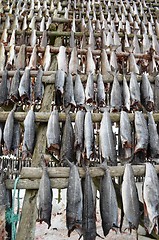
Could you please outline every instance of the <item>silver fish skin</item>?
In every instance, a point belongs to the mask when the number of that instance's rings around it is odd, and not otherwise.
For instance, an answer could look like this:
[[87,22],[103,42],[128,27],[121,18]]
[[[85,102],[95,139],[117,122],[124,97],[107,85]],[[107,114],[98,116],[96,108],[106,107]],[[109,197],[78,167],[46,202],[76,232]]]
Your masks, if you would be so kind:
[[111,229],[115,229],[113,228],[118,227],[118,208],[117,199],[113,183],[111,178],[109,169],[104,165],[108,165],[104,163],[102,163],[100,167],[103,169],[104,169],[104,177],[103,175],[100,181],[100,212],[102,220],[102,225],[104,236],[107,236],[110,230]]
[[92,73],[89,73],[86,84],[85,91],[85,99],[86,103],[92,103],[94,100],[94,78]]
[[60,135],[60,130],[59,115],[58,110],[55,109],[51,112],[48,122],[46,134],[47,146],[49,151],[57,153],[59,156],[60,146],[60,140],[61,142]]
[[125,110],[130,111],[130,91],[128,86],[127,81],[124,75],[123,77],[123,93],[122,91],[123,95],[123,105]]
[[127,67],[128,65],[128,70],[129,72],[133,72],[137,74],[139,74],[139,66],[137,64],[133,53],[130,53],[129,57],[128,58],[128,62]]
[[55,79],[55,101],[57,106],[59,106],[63,104],[63,98],[64,90],[65,76],[65,72],[61,70],[57,70],[56,72]]
[[20,47],[20,49],[17,57],[15,63],[16,69],[23,69],[21,70],[25,69],[26,63],[26,45],[24,44],[23,43]]
[[1,42],[0,45],[0,57],[1,55],[0,62],[0,71],[3,71],[4,69],[6,59],[5,50],[4,44]]
[[77,74],[77,73],[79,69],[79,65],[78,60],[79,62],[77,55],[77,50],[75,46],[72,50],[70,59],[69,64],[69,73],[73,75]]
[[27,153],[27,155],[32,155],[34,149],[35,139],[35,114],[33,110],[31,109],[30,109],[27,114],[24,121],[24,132],[23,143],[22,150],[24,154],[23,153],[24,157]]
[[19,92],[20,98],[21,96],[22,101],[25,99],[30,99],[30,68],[28,67],[26,67],[24,72],[21,78],[21,79],[18,90]]
[[75,79],[74,92],[74,96],[77,108],[79,106],[83,106],[85,102],[85,93],[83,85],[80,78],[80,75],[77,74]]
[[20,124],[16,121],[14,121],[13,132],[13,137],[14,141],[12,141],[12,145],[11,147],[13,151],[14,156],[18,157],[19,155],[20,140],[21,139]]
[[37,67],[37,49],[36,45],[35,45],[32,52],[29,63],[29,68],[32,69],[36,69]]
[[106,96],[105,93],[105,89],[102,75],[99,73],[97,77],[97,98],[98,106],[102,106],[105,105],[105,100]]
[[158,234],[158,229],[159,209],[159,183],[157,174],[154,166],[150,163],[146,163],[146,168],[145,179],[143,185],[143,192],[144,208],[144,212],[145,226],[149,233],[150,235],[153,229],[154,229],[157,234]]
[[112,113],[114,111],[120,111],[121,109],[122,103],[121,88],[119,82],[117,78],[117,76],[114,76],[113,84],[112,86],[110,98],[110,104]]
[[2,154],[2,146],[3,136],[3,132],[4,126],[1,122],[0,124],[0,157]]
[[63,131],[63,133],[61,141],[60,158],[62,162],[63,160],[64,162],[65,158],[69,160],[71,162],[73,162],[75,160],[74,145],[74,132],[73,127],[71,121],[70,115],[68,112],[66,115],[66,119]]
[[51,58],[50,45],[47,45],[45,51],[44,56],[42,62],[42,64],[44,71],[48,71],[50,67],[51,62]]
[[113,68],[113,71],[117,71],[118,70],[118,66],[116,54],[114,50],[111,50],[110,59],[110,66],[112,70]]
[[12,110],[11,109],[10,113],[9,113],[5,123],[3,134],[4,144],[5,148],[4,146],[4,153],[6,156],[9,152],[10,153],[12,145],[13,135],[14,118],[14,111]]
[[105,110],[103,114],[102,121],[101,119],[99,134],[99,146],[100,156],[104,159],[109,159],[108,163],[111,165],[117,165],[117,157],[116,152],[115,145],[112,128],[112,124],[111,121],[110,116],[107,110]]
[[142,75],[142,80],[140,85],[141,97],[142,104],[143,104],[147,111],[152,111],[154,107],[154,96],[152,88],[147,75],[148,74],[144,73]]
[[86,66],[87,64],[86,68],[86,72],[87,74],[92,73],[94,74],[95,73],[95,69],[96,69],[95,63],[93,59],[92,52],[90,47],[88,47],[87,54],[87,62]]
[[84,181],[83,196],[83,208],[82,221],[83,239],[86,240],[95,240],[96,238],[96,223],[95,214],[96,208],[95,210],[94,196],[92,186],[92,179],[89,172],[89,168],[87,166],[86,168],[86,172]]
[[42,176],[40,180],[39,188],[37,196],[37,203],[38,215],[38,219],[42,224],[42,221],[46,222],[48,225],[48,229],[49,229],[51,225],[51,221],[52,203],[52,197],[53,197],[51,185],[49,176],[48,171],[46,166],[44,166],[43,169]]
[[4,29],[2,34],[1,37],[1,43],[2,43],[6,44],[7,42],[8,36],[8,32],[7,31],[9,30],[5,29]]
[[150,153],[150,157],[154,157],[152,158],[159,156],[159,147],[158,149],[159,143],[159,137],[157,132],[157,128],[155,123],[154,118],[151,111],[150,113],[149,111],[148,116],[148,127],[149,137]]
[[20,73],[19,69],[15,71],[11,84],[10,90],[9,93],[9,99],[10,99],[14,102],[18,101],[19,97],[18,86],[19,88],[20,78]]
[[69,238],[72,231],[77,230],[80,234],[81,236],[82,230],[82,217],[83,201],[83,197],[81,184],[81,180],[79,175],[78,168],[75,164],[71,163],[69,163],[70,169],[68,182],[67,195],[66,217],[66,224],[68,231],[68,236]]
[[130,87],[131,104],[132,105],[137,104],[135,103],[140,103],[141,99],[140,98],[140,90],[139,86],[137,82],[137,78],[135,73],[133,72],[131,72],[130,83],[129,87]]
[[10,45],[8,58],[6,64],[6,69],[8,69],[8,70],[12,68],[13,67],[13,63],[15,63],[15,58],[16,60],[15,53],[15,45],[12,45],[11,47]]
[[44,49],[47,45],[47,41],[48,43],[47,38],[47,32],[48,31],[44,30],[42,36],[40,44],[40,47],[44,47]]
[[33,49],[36,44],[36,38],[37,40],[36,33],[36,29],[34,29],[33,31],[32,29],[31,35],[29,40],[30,44],[30,45]]
[[120,139],[122,144],[122,148],[124,152],[124,157],[125,159],[129,159],[131,157],[132,137],[131,131],[132,133],[129,117],[127,113],[128,112],[122,111],[121,110],[120,119]]
[[84,147],[87,160],[88,158],[89,160],[92,154],[93,154],[94,146],[94,131],[93,127],[92,116],[90,111],[87,111],[85,115],[84,124]]
[[63,70],[66,74],[68,72],[67,67],[66,51],[66,48],[63,46],[60,46],[58,55],[57,56],[58,70]]
[[133,229],[138,229],[140,213],[139,206],[139,199],[136,185],[133,171],[131,164],[127,163],[126,165],[125,163],[125,168],[123,177],[122,188],[122,195],[123,209],[126,220],[128,221],[130,230]]
[[76,154],[76,159],[78,163],[80,163],[81,155],[83,151],[84,147],[84,124],[85,112],[81,110],[78,110],[75,117],[75,128],[74,126],[75,134],[75,139],[74,146]]
[[155,111],[157,111],[158,113],[159,109],[159,76],[158,74],[155,78],[155,82],[154,93],[154,107]]
[[38,100],[36,101],[42,100],[43,94],[43,88],[42,77],[44,72],[43,71],[41,68],[39,68],[36,78],[34,89],[34,100]]
[[66,78],[64,89],[64,98],[63,96],[64,100],[64,105],[66,109],[69,105],[75,106],[76,104],[74,99],[74,95],[73,82],[72,75],[69,73]]
[[4,70],[2,74],[2,80],[0,84],[0,105],[4,105],[2,104],[6,103],[8,96],[7,80],[8,74],[7,70]]
[[136,111],[135,114],[135,122],[134,120],[135,126],[136,143],[135,149],[135,153],[136,153],[140,151],[146,152],[147,151],[148,141],[148,130],[146,121],[143,114],[141,113],[143,112]]

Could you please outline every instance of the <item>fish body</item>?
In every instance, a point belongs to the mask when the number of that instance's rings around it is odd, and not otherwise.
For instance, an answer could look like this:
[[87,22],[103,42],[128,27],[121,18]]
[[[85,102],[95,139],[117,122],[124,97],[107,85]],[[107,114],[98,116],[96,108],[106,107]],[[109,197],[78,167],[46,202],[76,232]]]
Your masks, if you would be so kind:
[[132,167],[131,164],[127,163],[125,166],[124,175],[123,174],[122,192],[122,198],[124,215],[129,225],[130,230],[133,229],[138,229],[140,213],[139,206],[139,199],[136,185]]
[[70,165],[70,169],[68,182],[67,195],[66,217],[66,223],[68,231],[68,237],[70,237],[71,232],[75,230],[77,230],[81,235],[82,231],[82,215],[83,201],[83,197],[81,185],[81,181],[79,176],[78,167],[74,164],[72,163],[68,165]]
[[95,73],[95,69],[96,69],[95,63],[93,59],[92,52],[90,47],[88,47],[87,54],[87,61],[86,72],[87,74],[92,73],[94,74]]
[[11,149],[12,147],[13,153],[16,157],[19,157],[19,152],[20,140],[21,136],[20,131],[20,124],[16,121],[14,121],[13,132],[13,139]]
[[0,85],[0,105],[2,105],[7,102],[8,95],[7,80],[8,74],[7,70],[4,70],[2,74],[2,79]]
[[136,74],[133,72],[131,72],[130,83],[130,91],[131,101],[131,105],[134,105],[140,103],[141,99],[140,98],[140,89],[137,81]]
[[51,224],[51,220],[52,204],[52,197],[53,197],[51,185],[49,176],[48,171],[46,166],[44,166],[43,169],[42,176],[40,180],[39,188],[37,198],[37,202],[38,216],[38,220],[39,220],[41,224],[43,220],[45,222],[48,224],[48,228],[50,228]]
[[21,96],[22,102],[24,99],[28,99],[26,100],[30,99],[30,83],[31,85],[30,80],[30,68],[28,67],[26,67],[24,72],[21,78],[21,79],[18,90],[19,92],[20,98]]
[[69,73],[66,78],[64,89],[64,98],[63,96],[64,100],[64,105],[66,109],[69,105],[75,106],[76,104],[74,99],[74,95],[73,82],[72,75]]
[[84,145],[86,157],[87,159],[91,159],[90,158],[93,153],[94,147],[94,132],[92,119],[91,112],[89,111],[87,111],[85,115],[84,124]]
[[42,64],[44,71],[48,71],[50,67],[51,62],[51,58],[50,45],[47,45],[45,51],[43,59]]
[[97,77],[97,98],[98,106],[102,106],[105,105],[105,100],[106,96],[105,95],[105,89],[102,75],[99,73]]
[[37,65],[37,49],[36,45],[35,45],[32,52],[29,63],[29,68],[32,69],[36,69]]
[[149,233],[150,235],[153,229],[154,229],[157,234],[158,234],[158,228],[159,210],[159,183],[157,174],[154,166],[150,163],[146,163],[146,169],[145,178],[143,186],[143,192],[144,208],[144,212],[145,226]]
[[85,99],[87,103],[92,103],[94,100],[94,81],[93,74],[91,73],[89,73],[86,84],[85,91]]
[[124,75],[123,77],[123,104],[124,108],[128,111],[130,111],[130,92],[126,79]]
[[75,46],[72,50],[70,59],[69,64],[69,73],[73,75],[77,74],[77,73],[79,69],[79,65],[78,60],[79,62],[77,55],[77,50]]
[[154,105],[155,111],[157,111],[158,113],[159,109],[159,76],[158,74],[155,78],[155,82],[154,93]]
[[114,79],[111,91],[110,102],[111,107],[111,111],[120,111],[121,109],[122,103],[121,88],[119,82],[116,75],[115,77],[114,75]]
[[60,130],[59,115],[58,110],[53,110],[50,115],[48,122],[47,129],[46,133],[47,145],[49,151],[54,152],[58,154],[59,154],[60,144]]
[[15,63],[16,69],[23,69],[21,70],[25,69],[26,63],[26,45],[24,44],[23,43],[20,47],[20,49],[17,57]]
[[6,154],[10,153],[12,145],[13,138],[13,134],[14,120],[14,111],[12,110],[11,109],[10,113],[9,113],[5,123],[3,134],[4,144],[4,154]]
[[80,78],[80,75],[77,74],[75,79],[74,92],[74,97],[76,104],[77,108],[79,106],[83,106],[85,102],[85,94],[83,85]]
[[[111,228],[112,229],[113,229],[118,226],[118,208],[117,199],[113,183],[111,178],[110,173],[108,169],[104,167],[104,177],[103,175],[100,181],[100,210],[102,221],[102,225],[104,236],[107,236]],[[103,168],[102,164],[101,163],[101,168]]]
[[34,100],[38,100],[36,101],[42,100],[43,94],[43,86],[42,82],[43,70],[40,68],[38,71],[35,83],[34,90]]
[[60,46],[58,55],[57,56],[58,70],[61,70],[65,72],[66,74],[67,72],[67,65],[66,52],[66,48],[64,46]]
[[62,70],[57,70],[56,73],[55,78],[55,82],[56,98],[56,105],[62,105],[62,99],[64,91],[65,76],[65,72]]
[[33,49],[36,44],[36,38],[37,40],[36,33],[36,29],[32,30],[30,38],[30,45]]
[[0,71],[3,71],[4,69],[6,59],[5,52],[5,48],[3,43],[1,41],[0,46],[0,57],[1,55],[0,60]]
[[9,94],[9,100],[10,98],[13,102],[17,102],[19,98],[19,94],[18,89],[20,81],[20,72],[18,68],[15,72],[12,80],[10,89]]
[[6,67],[8,70],[12,68],[13,64],[14,61],[15,63],[15,45],[11,45],[10,48],[8,58],[6,63]]
[[102,49],[101,56],[101,69],[102,75],[107,75],[107,73],[111,72],[111,69],[107,54],[105,49]]

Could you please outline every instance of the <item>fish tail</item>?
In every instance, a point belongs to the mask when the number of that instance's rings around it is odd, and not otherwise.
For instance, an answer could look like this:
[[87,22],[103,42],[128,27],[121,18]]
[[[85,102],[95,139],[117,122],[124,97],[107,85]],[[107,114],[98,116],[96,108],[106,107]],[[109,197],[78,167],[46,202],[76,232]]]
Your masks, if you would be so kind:
[[108,163],[107,165],[108,159],[106,158],[104,158],[104,161],[98,166],[105,171],[108,169]]

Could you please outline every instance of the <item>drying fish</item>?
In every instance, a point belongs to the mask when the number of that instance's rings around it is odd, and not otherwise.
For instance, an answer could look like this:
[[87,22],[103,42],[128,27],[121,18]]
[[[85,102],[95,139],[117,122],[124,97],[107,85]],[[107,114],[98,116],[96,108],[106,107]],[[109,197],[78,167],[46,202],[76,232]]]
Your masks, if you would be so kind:
[[159,76],[158,74],[155,78],[154,94],[154,105],[155,111],[157,111],[158,113],[159,109]]
[[20,79],[20,73],[19,69],[15,71],[11,84],[9,95],[9,100],[10,98],[13,102],[17,102],[19,98],[19,94],[18,90]]
[[131,104],[132,106],[136,105],[140,105],[140,90],[137,80],[136,74],[133,72],[131,72],[130,83],[130,88]]
[[3,131],[4,127],[3,123],[0,122],[0,156],[2,156],[2,150],[3,136]]
[[133,72],[137,74],[139,74],[139,66],[137,64],[133,53],[130,53],[129,57],[128,58],[128,65],[127,63],[128,68],[128,72]]
[[103,175],[100,181],[100,212],[102,221],[102,225],[104,236],[107,236],[111,228],[112,229],[118,228],[118,208],[117,199],[113,183],[111,178],[109,169],[107,167],[106,161],[99,166],[104,170],[104,177]]
[[7,42],[8,34],[7,29],[4,29],[2,34],[1,37],[1,43],[6,44],[7,44]]
[[8,14],[5,19],[4,28],[6,29],[10,29],[10,18],[9,14]]
[[70,48],[74,48],[75,46],[75,34],[71,29],[70,36],[70,41],[69,39],[70,44]]
[[52,197],[53,197],[51,185],[47,167],[44,162],[42,165],[43,172],[42,170],[42,176],[40,181],[39,188],[37,196],[37,200],[38,218],[38,222],[39,220],[41,224],[43,220],[45,222],[48,224],[48,228],[50,228],[51,224],[51,220],[52,204]]
[[111,111],[113,112],[116,111],[120,111],[121,109],[122,103],[121,88],[117,78],[116,74],[114,74],[114,79],[111,91],[110,100]]
[[56,96],[55,94],[56,99],[55,102],[56,100],[56,105],[62,105],[62,98],[64,91],[65,76],[65,72],[62,70],[58,70],[56,71],[55,80],[55,84]]
[[15,17],[12,25],[12,30],[16,30],[19,31],[21,30],[20,27],[18,20],[20,20],[18,18],[18,14],[16,15],[15,13]]
[[158,229],[159,209],[159,183],[157,174],[154,166],[150,163],[146,163],[146,169],[145,178],[143,186],[143,191],[144,209],[144,224],[150,235],[152,231],[155,230],[156,234],[158,234]]
[[118,34],[115,30],[114,32],[114,45],[116,48],[116,52],[118,53],[122,52],[121,45],[122,45]]
[[0,62],[0,71],[3,71],[4,69],[6,59],[5,52],[5,48],[3,43],[1,41],[0,46],[0,57],[1,55]]
[[58,55],[57,56],[58,70],[63,70],[66,74],[67,72],[67,65],[66,52],[66,48],[64,46],[60,46]]
[[75,46],[72,50],[71,55],[71,57],[69,63],[69,73],[73,75],[77,74],[77,73],[79,69],[79,65],[78,60],[79,62],[77,55],[77,50]]
[[72,75],[69,73],[66,78],[64,89],[64,95],[63,100],[64,98],[64,105],[66,109],[69,105],[70,105],[74,107],[75,107],[76,104],[75,103],[74,97],[73,84]]
[[95,66],[95,62],[94,62],[92,54],[91,49],[92,48],[88,47],[87,54],[87,61],[86,72],[87,74],[92,73],[94,74],[95,72],[96,67]]
[[43,86],[42,82],[43,70],[40,68],[39,68],[36,78],[34,89],[34,99],[35,101],[39,101],[42,100],[43,94]]
[[106,98],[105,93],[105,89],[102,75],[99,73],[97,77],[97,98],[98,106],[100,107],[104,105],[105,105],[105,96]]
[[62,162],[66,159],[67,159],[71,162],[73,162],[75,161],[74,144],[74,132],[71,121],[70,115],[67,111],[66,113],[66,119],[63,131],[62,139],[61,144],[60,154],[60,158]]
[[80,78],[80,75],[77,74],[75,79],[74,92],[74,96],[77,108],[79,106],[83,106],[85,102],[85,94],[83,85]]
[[134,34],[134,37],[132,42],[133,52],[133,53],[137,54],[135,53],[141,53],[139,44],[138,39],[136,34]]
[[67,161],[70,167],[69,177],[68,181],[67,196],[66,216],[66,223],[68,231],[68,237],[70,237],[71,231],[72,233],[75,229],[81,236],[82,230],[82,217],[83,199],[81,184],[81,181],[79,176],[78,167],[74,164],[68,161]]
[[36,29],[34,29],[33,31],[32,29],[31,35],[29,40],[31,41],[29,41],[32,48],[36,45],[36,38],[37,40],[36,33]]
[[84,143],[85,155],[86,159],[90,159],[93,153],[94,149],[94,131],[93,126],[92,117],[89,107],[86,109],[88,110],[85,115],[84,124]]
[[35,25],[36,19],[35,14],[32,18],[30,23],[29,26],[30,29],[33,30],[35,29]]
[[113,133],[112,129],[112,125],[111,121],[110,116],[107,110],[105,110],[103,114],[103,116],[100,124],[99,137],[99,147],[100,157],[104,159],[109,159],[108,163],[111,165],[117,165],[117,159],[115,145]]
[[33,152],[34,148],[35,140],[35,114],[33,110],[31,109],[30,109],[27,114],[24,121],[24,134],[23,141],[22,152],[23,158],[24,160],[27,156],[31,156]]
[[6,69],[8,69],[8,70],[12,68],[13,62],[15,62],[15,45],[12,45],[10,48],[8,58],[6,64]]
[[111,46],[114,45],[112,34],[113,33],[109,32],[107,34],[107,38],[106,43],[107,49],[109,46],[109,48],[113,47]]
[[95,240],[96,238],[96,223],[95,214],[96,210],[95,207],[94,196],[92,186],[93,185],[91,176],[90,175],[89,169],[86,165],[86,170],[84,182],[83,195],[83,208],[82,221],[83,239],[86,240]]
[[126,222],[129,224],[128,229],[130,229],[130,233],[132,229],[138,230],[136,229],[138,229],[140,213],[139,206],[139,199],[136,185],[133,171],[131,164],[126,163],[123,177],[122,190],[122,195],[123,209]]
[[152,88],[147,75],[148,74],[144,73],[142,75],[142,80],[140,85],[141,95],[141,101],[144,106],[145,107],[147,111],[152,111],[154,107],[154,96]]
[[153,34],[152,37],[152,46],[153,50],[157,53],[155,54],[159,54],[159,44],[157,38],[157,36]]
[[45,29],[45,17],[43,16],[40,23],[40,30],[42,33]]
[[55,153],[59,155],[60,145],[60,130],[59,115],[58,110],[54,109],[51,113],[48,121],[47,129],[46,133],[47,145],[49,152],[51,152]]
[[78,110],[76,114],[75,121],[75,139],[74,146],[76,154],[76,159],[78,163],[80,163],[81,157],[82,151],[83,153],[84,145],[84,122],[85,112],[81,110]]
[[6,103],[7,101],[8,94],[7,81],[7,79],[8,73],[5,69],[2,74],[2,79],[0,85],[0,105],[2,105]]
[[147,150],[148,140],[148,133],[147,124],[143,114],[141,113],[143,112],[136,111],[135,114],[135,124],[136,140],[135,153],[140,152],[138,151],[143,151],[145,154]]
[[143,47],[143,53],[149,52],[151,44],[150,43],[149,38],[146,32],[145,34],[144,32],[143,37],[143,45],[142,43]]
[[88,45],[92,51],[93,50],[95,49],[95,40],[93,30],[89,31],[89,34]]
[[87,103],[92,103],[94,100],[94,83],[93,74],[91,73],[89,73],[86,84],[85,91],[85,99]]
[[20,124],[16,121],[14,121],[13,132],[13,139],[11,149],[13,150],[13,154],[17,157],[19,157],[19,153],[20,141],[21,136],[20,133]]
[[51,62],[51,58],[50,45],[47,45],[45,51],[44,56],[42,62],[42,64],[44,71],[48,71],[50,67]]
[[36,69],[37,65],[37,49],[36,45],[35,45],[32,52],[29,63],[29,68],[32,69]]
[[26,64],[25,60],[26,62],[26,48],[25,44],[24,44],[20,46],[20,49],[15,63],[16,69],[22,69],[23,70],[25,68]]
[[26,14],[23,20],[22,29],[22,31],[24,31],[28,28],[27,21],[27,17]]
[[31,99],[30,98],[30,83],[31,85],[30,78],[30,68],[28,67],[26,67],[24,72],[21,78],[21,79],[18,90],[19,92],[20,97],[22,101],[27,100]]
[[12,45],[15,45],[15,30],[12,30],[12,33],[9,44],[10,48]]
[[3,133],[4,145],[4,150],[3,150],[5,155],[9,154],[11,150],[13,139],[13,135],[14,119],[14,109],[10,111],[6,120]]
[[44,47],[44,49],[47,45],[48,40],[47,39],[47,32],[48,31],[44,30],[42,36],[40,44],[40,47]]
[[123,77],[123,105],[125,110],[130,111],[130,91],[128,86],[127,81],[125,77],[125,74]]
[[154,157],[158,157],[159,155],[159,147],[158,149],[159,143],[159,137],[157,132],[157,128],[153,117],[152,112],[150,113],[148,113],[148,126],[149,138],[150,152],[150,156],[154,158]]
[[131,157],[132,149],[131,151],[132,145],[132,136],[131,132],[132,132],[129,118],[128,114],[124,111],[121,111],[120,118],[120,138],[122,146],[122,151],[124,152],[123,155],[124,159],[122,160],[129,160]]

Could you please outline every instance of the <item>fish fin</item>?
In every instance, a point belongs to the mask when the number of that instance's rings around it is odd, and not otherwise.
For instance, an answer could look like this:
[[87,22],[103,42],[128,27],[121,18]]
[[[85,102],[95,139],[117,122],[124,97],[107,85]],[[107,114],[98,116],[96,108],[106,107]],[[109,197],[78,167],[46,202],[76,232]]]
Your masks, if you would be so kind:
[[104,237],[100,236],[97,232],[96,235],[97,236],[102,239],[104,239]]

